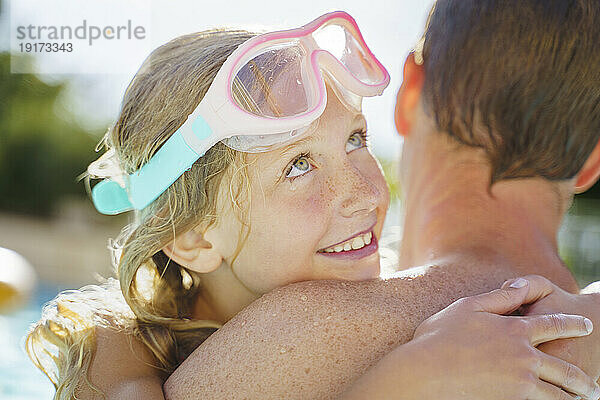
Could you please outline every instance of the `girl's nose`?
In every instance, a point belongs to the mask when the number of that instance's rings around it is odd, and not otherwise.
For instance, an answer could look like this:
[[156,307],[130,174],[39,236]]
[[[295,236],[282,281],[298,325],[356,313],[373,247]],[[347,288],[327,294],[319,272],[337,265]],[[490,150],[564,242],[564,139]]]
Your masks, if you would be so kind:
[[344,177],[347,183],[344,192],[341,203],[341,214],[345,217],[353,217],[362,214],[368,214],[375,210],[379,204],[382,198],[380,191],[373,182],[372,182],[355,167],[347,168],[347,172]]

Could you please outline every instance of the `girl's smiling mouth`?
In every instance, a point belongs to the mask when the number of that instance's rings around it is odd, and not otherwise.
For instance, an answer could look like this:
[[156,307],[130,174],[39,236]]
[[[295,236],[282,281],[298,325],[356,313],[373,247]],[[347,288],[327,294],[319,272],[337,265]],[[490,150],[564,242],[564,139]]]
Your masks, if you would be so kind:
[[345,259],[359,259],[370,255],[374,253],[378,250],[378,241],[372,230],[373,226],[366,232],[360,233],[344,241],[318,251],[317,253],[324,256]]

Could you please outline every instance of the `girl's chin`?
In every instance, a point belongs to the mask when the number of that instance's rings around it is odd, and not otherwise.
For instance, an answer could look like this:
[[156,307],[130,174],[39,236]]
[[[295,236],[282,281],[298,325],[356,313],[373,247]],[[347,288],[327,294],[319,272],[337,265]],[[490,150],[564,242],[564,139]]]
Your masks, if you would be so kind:
[[355,281],[360,281],[376,279],[380,276],[380,258],[378,253],[375,253],[370,256],[362,259],[358,262],[347,262],[347,265],[340,269],[339,262],[335,267],[330,269],[330,273],[331,277],[325,279],[331,279]]

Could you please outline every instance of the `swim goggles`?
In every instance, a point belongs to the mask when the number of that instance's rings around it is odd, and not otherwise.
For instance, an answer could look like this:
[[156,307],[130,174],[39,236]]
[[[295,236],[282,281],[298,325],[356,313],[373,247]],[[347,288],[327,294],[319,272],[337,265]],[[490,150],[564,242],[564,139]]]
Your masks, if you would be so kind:
[[359,107],[362,98],[381,94],[389,82],[389,74],[368,48],[354,19],[347,13],[339,11],[323,15],[303,27],[258,35],[241,44],[225,61],[202,100],[186,121],[139,170],[131,174],[103,180],[92,188],[92,199],[98,211],[105,214],[116,214],[133,209],[141,210],[151,203],[213,146],[221,141],[233,149],[246,152],[261,152],[271,150],[296,140],[322,115],[327,103],[325,79],[332,83],[337,95],[348,104]]

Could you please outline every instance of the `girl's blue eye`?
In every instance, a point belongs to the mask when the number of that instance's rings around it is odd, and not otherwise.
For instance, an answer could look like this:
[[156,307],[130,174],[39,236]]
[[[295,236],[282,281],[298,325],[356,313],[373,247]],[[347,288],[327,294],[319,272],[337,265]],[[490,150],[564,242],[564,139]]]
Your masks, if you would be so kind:
[[346,144],[346,152],[348,153],[354,150],[364,147],[366,147],[367,143],[367,138],[365,130],[360,132],[356,132],[351,135],[348,139],[347,143]]
[[292,178],[300,176],[310,171],[314,168],[310,162],[308,157],[303,155],[294,160],[289,170],[286,175],[287,178]]
[[[293,178],[301,176],[311,171],[315,168],[311,161],[310,153],[305,153],[299,155],[296,159],[292,161],[290,168],[289,166],[285,178]],[[367,131],[363,130],[352,133],[349,137],[346,143],[346,152],[349,153],[360,148],[367,147]]]

